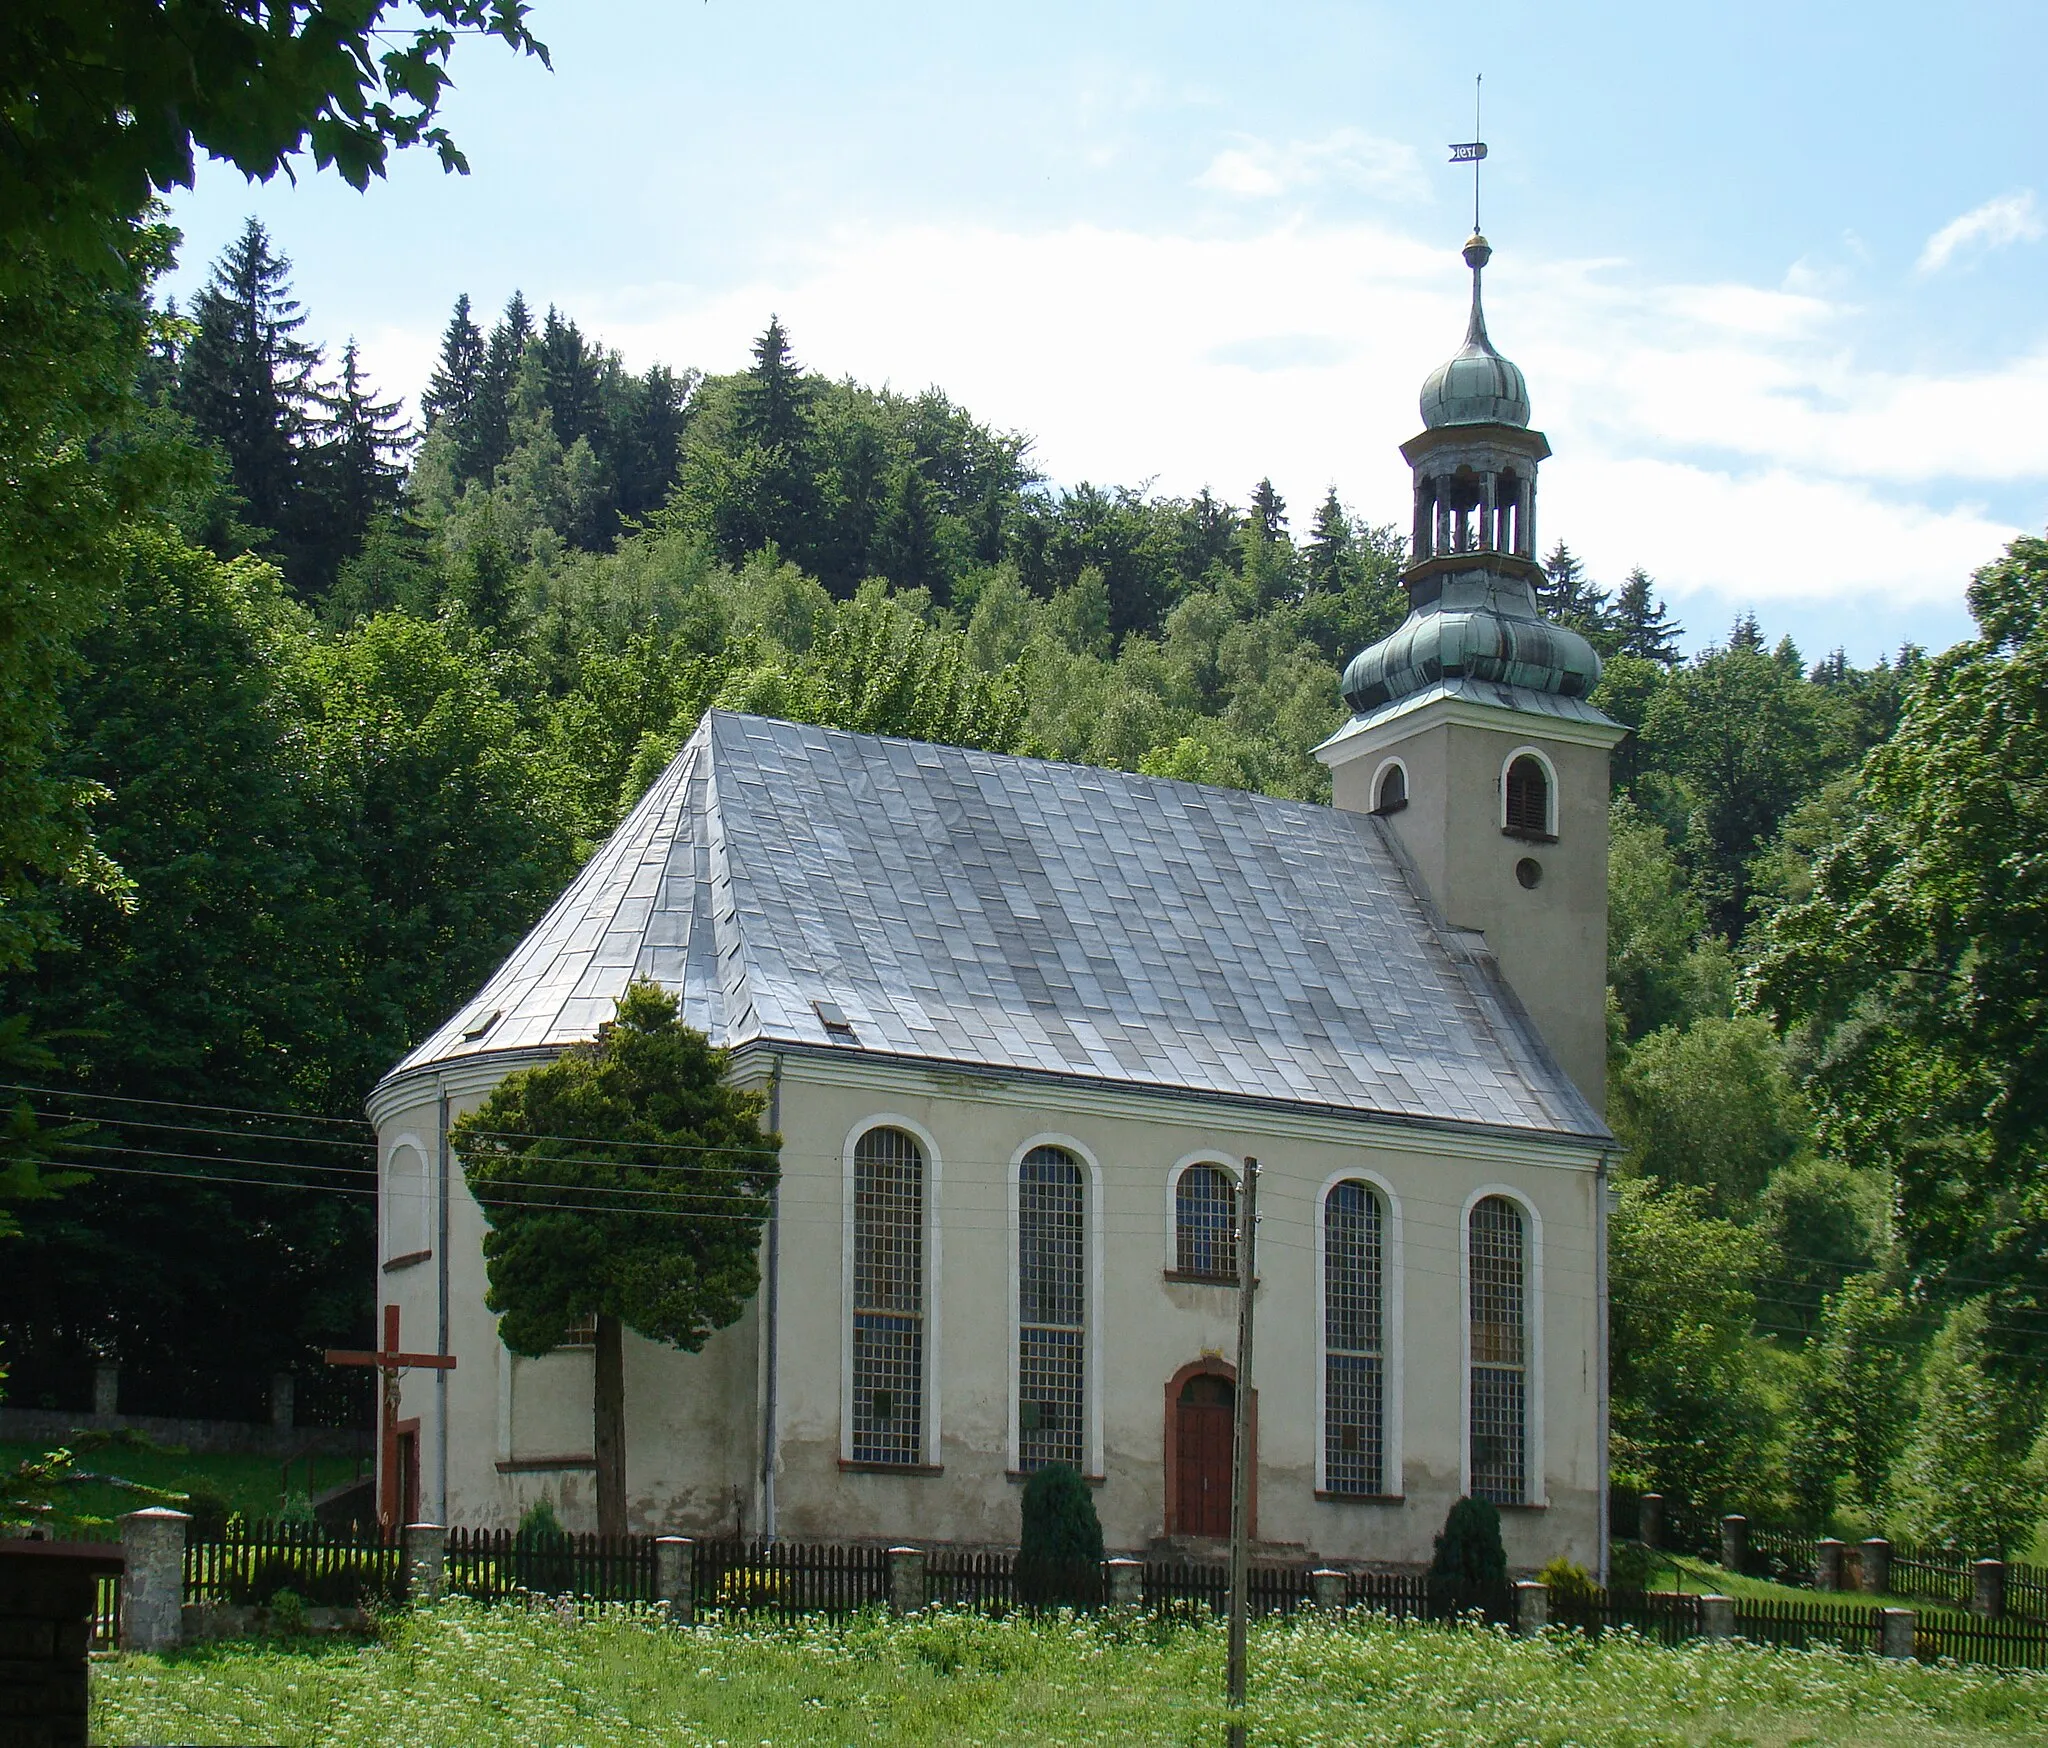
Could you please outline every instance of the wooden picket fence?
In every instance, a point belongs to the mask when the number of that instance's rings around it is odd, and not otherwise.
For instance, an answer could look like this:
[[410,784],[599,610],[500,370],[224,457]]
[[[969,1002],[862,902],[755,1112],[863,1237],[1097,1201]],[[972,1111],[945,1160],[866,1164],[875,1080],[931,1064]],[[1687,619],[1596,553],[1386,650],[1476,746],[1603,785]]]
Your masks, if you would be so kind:
[[697,1541],[694,1556],[694,1599],[698,1610],[753,1611],[788,1618],[814,1614],[841,1616],[888,1603],[889,1567],[887,1550],[876,1546],[725,1540]]
[[325,1530],[314,1523],[237,1520],[217,1536],[187,1543],[184,1561],[184,1601],[263,1604],[279,1591],[291,1591],[309,1606],[360,1607],[387,1606],[402,1599],[404,1592],[403,1556],[399,1542],[371,1530],[359,1532]]
[[654,1538],[629,1536],[614,1538],[591,1534],[532,1535],[505,1530],[468,1530],[450,1529],[446,1546],[446,1584],[450,1591],[488,1602],[519,1593],[564,1596],[649,1605],[656,1598]]

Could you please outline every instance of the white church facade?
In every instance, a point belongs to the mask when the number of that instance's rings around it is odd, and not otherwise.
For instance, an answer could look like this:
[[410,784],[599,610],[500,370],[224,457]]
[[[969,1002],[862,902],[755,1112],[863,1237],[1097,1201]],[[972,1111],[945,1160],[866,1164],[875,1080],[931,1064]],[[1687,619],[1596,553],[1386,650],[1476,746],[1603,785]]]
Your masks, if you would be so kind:
[[1490,346],[1479,307],[1485,240],[1474,237],[1471,333],[1424,389],[1407,622],[1345,671],[1351,720],[1317,752],[1333,772],[1334,806],[712,712],[658,782],[484,989],[382,1081],[370,1100],[382,1161],[378,1301],[400,1309],[405,1346],[452,1353],[454,1370],[406,1374],[399,1413],[408,1510],[459,1524],[508,1524],[544,1495],[572,1528],[595,1523],[591,1350],[522,1359],[503,1349],[484,1303],[483,1219],[446,1147],[447,1126],[507,1074],[593,1037],[632,978],[660,982],[768,1099],[783,1167],[756,1299],[694,1357],[626,1335],[626,1485],[634,1530],[814,1539],[1013,1544],[1021,1480],[1053,1460],[1087,1475],[1112,1549],[1222,1536],[1229,1522],[1239,1180],[1248,1156],[1260,1164],[1251,1484],[1256,1541],[1343,1562],[1418,1563],[1461,1493],[1499,1503],[1511,1564],[1603,1560],[1606,1454],[1604,1021],[1608,752],[1622,733],[1586,701],[1600,664],[1582,638],[1541,618],[1535,602],[1535,469],[1546,454],[1519,371]]

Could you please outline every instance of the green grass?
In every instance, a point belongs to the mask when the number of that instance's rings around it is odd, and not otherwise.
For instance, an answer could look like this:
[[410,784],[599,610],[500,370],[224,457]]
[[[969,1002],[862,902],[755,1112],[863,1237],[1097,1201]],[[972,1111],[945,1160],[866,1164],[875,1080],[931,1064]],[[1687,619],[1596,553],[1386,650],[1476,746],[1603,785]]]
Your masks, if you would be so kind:
[[1831,1593],[1733,1573],[1715,1563],[1678,1556],[1666,1556],[1652,1579],[1651,1588],[1695,1594],[1720,1594],[1742,1599],[1786,1601],[1850,1608],[1906,1607],[1931,1616],[1968,1616],[1969,1610],[1921,1598],[1851,1591]]
[[[92,1671],[93,1742],[112,1745],[173,1741],[411,1748],[851,1748],[1221,1744],[1222,1630],[1114,1616],[998,1621],[961,1613],[776,1627],[714,1624],[681,1630],[612,1610],[587,1619],[454,1602],[394,1619],[372,1644],[243,1643],[102,1661]],[[1250,1741],[1263,1745],[1425,1745],[1434,1748],[1932,1748],[2048,1741],[2048,1677],[1699,1641],[1668,1651],[1623,1634],[1592,1644],[1571,1634],[1521,1642],[1492,1631],[1309,1618],[1254,1627]]]
[[[252,1455],[205,1453],[113,1446],[81,1458],[82,1468],[180,1492],[202,1484],[224,1495],[232,1509],[253,1517],[275,1516],[282,1501],[281,1463],[274,1458]],[[64,1503],[67,1510],[108,1521],[151,1501],[109,1486],[89,1484],[67,1492]],[[314,1493],[355,1477],[357,1460],[350,1457],[314,1457],[312,1464]],[[46,1444],[10,1442],[0,1444],[0,1475],[11,1473],[21,1460],[42,1455]],[[306,1461],[300,1458],[291,1465],[291,1489],[295,1494],[306,1491]]]

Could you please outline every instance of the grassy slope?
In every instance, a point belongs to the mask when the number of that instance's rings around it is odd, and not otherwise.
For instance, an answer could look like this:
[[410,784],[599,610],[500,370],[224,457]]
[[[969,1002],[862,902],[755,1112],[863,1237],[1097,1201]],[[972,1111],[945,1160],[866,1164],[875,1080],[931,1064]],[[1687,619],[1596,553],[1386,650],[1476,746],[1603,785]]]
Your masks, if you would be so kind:
[[[253,1455],[188,1453],[172,1450],[116,1446],[94,1452],[79,1460],[84,1469],[181,1492],[202,1484],[225,1496],[231,1508],[252,1516],[275,1516],[281,1504],[281,1464],[275,1459]],[[80,1513],[110,1519],[150,1501],[108,1486],[86,1485],[67,1495],[66,1506]],[[352,1478],[358,1470],[355,1458],[313,1458],[313,1492]],[[21,1460],[41,1455],[45,1447],[36,1444],[0,1443],[0,1477],[12,1472]],[[291,1464],[291,1488],[296,1494],[306,1491],[306,1462],[302,1459]]]
[[[940,1743],[952,1748],[1216,1742],[1224,1639],[1219,1628],[1165,1628],[1146,1620],[993,1621],[965,1614],[777,1629],[711,1626],[685,1632],[615,1615],[580,1623],[519,1610],[454,1603],[396,1621],[382,1644],[314,1649],[247,1643],[95,1665],[93,1741],[116,1745],[175,1740],[367,1748],[397,1741],[443,1748],[661,1746],[665,1748],[838,1748]],[[1693,1748],[1945,1748],[2048,1740],[2048,1678],[1700,1642],[1670,1652],[1629,1639],[1515,1641],[1493,1633],[1380,1623],[1346,1627],[1308,1619],[1254,1628],[1252,1741],[1267,1744],[1430,1744],[1434,1748]]]
[[1906,1607],[1924,1614],[1967,1616],[1968,1611],[1920,1598],[1850,1592],[1828,1593],[1735,1574],[1716,1564],[1695,1559],[1670,1557],[1652,1580],[1652,1588],[1674,1590],[1694,1594],[1720,1594],[1734,1597],[1806,1603],[1848,1608]]

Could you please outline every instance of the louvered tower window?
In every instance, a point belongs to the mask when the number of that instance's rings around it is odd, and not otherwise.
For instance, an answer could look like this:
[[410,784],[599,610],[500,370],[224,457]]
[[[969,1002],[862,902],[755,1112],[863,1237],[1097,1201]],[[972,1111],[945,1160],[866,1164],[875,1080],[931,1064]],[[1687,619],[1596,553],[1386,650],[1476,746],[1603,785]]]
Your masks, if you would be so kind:
[[1505,826],[1509,831],[1548,836],[1550,813],[1550,784],[1548,774],[1542,762],[1532,755],[1525,754],[1513,760],[1506,775]]
[[855,1147],[852,1396],[852,1456],[858,1462],[917,1464],[923,1457],[924,1305],[924,1155],[912,1136],[892,1128],[876,1128],[863,1135]]
[[1346,1180],[1331,1187],[1324,1201],[1324,1351],[1325,1490],[1336,1494],[1375,1495],[1386,1491],[1384,1433],[1383,1207],[1379,1197],[1366,1183]]
[[1081,1162],[1061,1147],[1041,1146],[1027,1153],[1019,1169],[1019,1238],[1018,1463],[1027,1472],[1056,1461],[1083,1468],[1085,1405],[1085,1195]]
[[1176,1272],[1183,1275],[1234,1280],[1237,1274],[1237,1188],[1229,1174],[1217,1165],[1196,1164],[1181,1172],[1175,1191]]
[[1527,1368],[1525,1218],[1521,1208],[1505,1197],[1489,1196],[1476,1203],[1469,1218],[1470,1449],[1471,1495],[1500,1504],[1521,1504],[1527,1496]]

